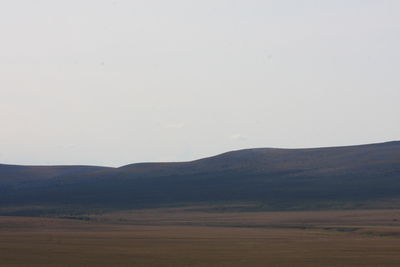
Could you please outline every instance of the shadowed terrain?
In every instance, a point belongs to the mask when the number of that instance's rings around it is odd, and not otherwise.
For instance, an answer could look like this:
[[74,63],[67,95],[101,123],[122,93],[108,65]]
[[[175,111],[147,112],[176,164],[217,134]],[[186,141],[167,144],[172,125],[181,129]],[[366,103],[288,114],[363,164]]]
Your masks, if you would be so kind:
[[49,209],[54,210],[60,207],[71,210],[87,212],[91,209],[125,209],[151,207],[219,203],[253,203],[252,209],[269,210],[295,210],[345,208],[393,208],[400,207],[400,142],[354,146],[306,149],[250,149],[230,152],[213,157],[189,162],[171,163],[144,163],[128,165],[118,168],[87,167],[81,166],[37,167],[0,165],[1,214],[24,214],[28,211]]

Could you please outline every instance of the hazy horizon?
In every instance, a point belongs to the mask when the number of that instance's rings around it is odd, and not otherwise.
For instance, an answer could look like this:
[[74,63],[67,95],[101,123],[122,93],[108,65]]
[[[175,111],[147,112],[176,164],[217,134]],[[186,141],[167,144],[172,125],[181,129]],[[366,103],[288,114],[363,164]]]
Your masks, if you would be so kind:
[[289,148],[285,147],[252,147],[237,149],[226,151],[222,151],[218,153],[210,155],[206,155],[201,157],[184,160],[168,161],[143,161],[131,162],[127,164],[121,165],[101,164],[103,165],[83,164],[71,164],[67,163],[61,164],[21,164],[9,163],[5,164],[4,162],[0,162],[0,164],[8,165],[25,166],[76,166],[80,165],[87,166],[112,167],[116,168],[123,167],[128,165],[146,163],[168,163],[185,162],[189,162],[203,159],[210,158],[220,155],[231,152],[246,150],[259,149],[279,149],[290,150],[295,149],[293,150],[302,149],[320,149],[340,147],[350,147],[367,145],[384,144],[398,142],[400,142],[400,140],[394,140],[390,141],[387,141],[375,143],[361,144],[350,145],[334,146],[312,147],[293,147]]
[[0,5],[0,29],[2,33],[0,48],[0,122],[0,163],[28,165],[91,165],[120,166],[136,162],[192,160],[238,149],[263,147],[296,148],[354,145],[400,140],[399,74],[400,60],[400,1],[336,1],[332,2],[287,0],[281,1],[163,1],[159,0],[133,1],[111,0],[57,1],[22,1],[3,1]]

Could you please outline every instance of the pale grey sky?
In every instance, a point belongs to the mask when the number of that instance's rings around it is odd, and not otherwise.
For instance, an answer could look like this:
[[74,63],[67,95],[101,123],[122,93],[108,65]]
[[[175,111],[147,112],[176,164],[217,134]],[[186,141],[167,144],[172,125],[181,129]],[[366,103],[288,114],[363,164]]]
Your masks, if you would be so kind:
[[0,162],[18,164],[92,164],[116,166],[137,162],[190,160],[231,150],[253,147],[308,147],[359,144],[400,139],[400,1],[370,0],[301,1],[297,0],[258,1],[254,0],[179,0],[2,0],[0,6]]

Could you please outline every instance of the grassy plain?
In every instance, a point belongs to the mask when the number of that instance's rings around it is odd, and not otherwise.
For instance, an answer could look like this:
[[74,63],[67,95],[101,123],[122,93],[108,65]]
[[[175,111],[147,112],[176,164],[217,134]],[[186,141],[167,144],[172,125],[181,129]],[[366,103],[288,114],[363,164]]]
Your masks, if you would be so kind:
[[14,217],[0,217],[0,266],[155,266],[330,266],[400,266],[400,210],[319,211],[313,212],[205,212],[202,207],[180,209],[168,209],[119,212],[73,219]]

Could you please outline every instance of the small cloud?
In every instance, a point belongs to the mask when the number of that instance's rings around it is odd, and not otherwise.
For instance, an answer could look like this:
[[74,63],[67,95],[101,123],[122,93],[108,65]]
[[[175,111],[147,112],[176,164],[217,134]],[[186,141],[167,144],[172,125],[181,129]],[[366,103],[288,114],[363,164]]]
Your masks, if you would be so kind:
[[185,127],[185,123],[181,122],[182,123],[171,123],[164,125],[165,128],[170,129],[181,129]]
[[234,133],[236,134],[232,134],[230,137],[231,140],[240,141],[244,141],[248,139],[244,136],[238,133]]

